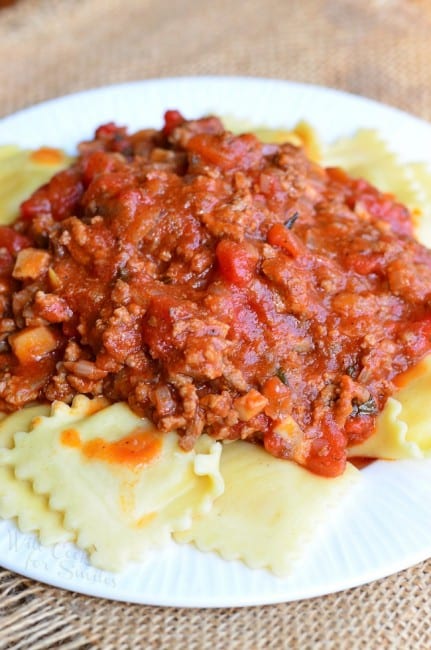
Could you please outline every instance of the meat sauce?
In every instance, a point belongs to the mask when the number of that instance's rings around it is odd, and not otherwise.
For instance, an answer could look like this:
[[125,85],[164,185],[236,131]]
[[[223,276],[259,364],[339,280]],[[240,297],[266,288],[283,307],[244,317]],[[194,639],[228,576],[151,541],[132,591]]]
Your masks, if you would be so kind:
[[137,413],[151,418],[160,431],[178,430],[184,449],[190,449],[203,431],[220,440],[248,439],[280,458],[291,459],[319,474],[335,477],[344,470],[347,446],[357,444],[373,433],[376,417],[395,388],[394,379],[418,362],[431,348],[431,253],[413,239],[411,218],[407,209],[362,180],[354,180],[338,169],[325,169],[308,160],[302,150],[290,145],[263,144],[250,134],[235,136],[225,131],[217,117],[187,122],[177,111],[168,111],[162,131],[145,130],[132,134],[112,123],[99,127],[92,142],[81,143],[79,159],[24,202],[15,225],[0,228],[0,407],[9,412],[35,401],[72,400],[76,393],[127,401]]

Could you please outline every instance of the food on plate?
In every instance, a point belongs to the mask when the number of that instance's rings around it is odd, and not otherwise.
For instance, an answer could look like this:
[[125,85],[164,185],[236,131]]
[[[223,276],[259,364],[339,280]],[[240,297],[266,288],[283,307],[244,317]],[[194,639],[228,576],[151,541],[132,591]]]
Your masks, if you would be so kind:
[[46,182],[55,173],[70,164],[72,159],[61,150],[49,147],[42,147],[36,150],[25,150],[13,145],[0,146],[0,224],[6,224],[13,220],[18,213],[21,202],[42,184]]
[[[4,519],[16,518],[20,530],[25,533],[37,531],[40,541],[44,544],[53,544],[72,540],[74,536],[72,532],[65,529],[62,514],[50,508],[46,497],[38,494],[33,490],[31,484],[17,479],[13,467],[5,464],[0,464],[0,516]],[[48,414],[50,409],[47,405],[40,405],[20,410],[3,419],[0,423],[0,451],[14,447],[14,435],[18,432],[27,431],[35,417]]]
[[174,534],[174,539],[183,543],[194,543],[201,551],[216,551],[226,560],[240,559],[252,568],[265,568],[280,576],[287,575],[303,556],[310,543],[318,538],[320,531],[332,514],[344,501],[347,495],[352,496],[351,492],[359,478],[359,471],[351,463],[347,463],[344,473],[340,476],[330,479],[313,474],[296,464],[269,456],[261,447],[242,441],[224,445],[220,466],[225,485],[223,493],[214,501],[213,506],[207,514],[194,517],[191,526],[183,531]]
[[292,460],[318,474],[335,477],[344,471],[348,447],[359,444],[373,433],[376,417],[395,389],[394,378],[418,362],[430,348],[431,253],[413,238],[410,214],[405,207],[362,180],[353,180],[338,168],[325,169],[307,159],[302,150],[292,145],[263,143],[251,134],[233,136],[215,117],[186,121],[178,112],[169,111],[162,131],[146,130],[133,135],[110,123],[97,129],[95,140],[81,144],[78,160],[23,202],[18,222],[0,232],[0,242],[8,249],[3,274],[3,351],[1,356],[0,407],[10,412],[35,401],[71,401],[76,394],[103,395],[113,402],[125,400],[136,413],[152,419],[160,431],[178,431],[182,448],[190,451],[204,431],[217,440],[244,439],[263,446],[273,456]]
[[308,122],[301,120],[292,129],[280,128],[277,129],[264,126],[256,126],[255,124],[229,116],[222,119],[225,128],[237,134],[241,134],[247,131],[251,132],[259,139],[263,142],[281,144],[288,143],[303,149],[308,158],[316,162],[321,162],[322,156],[322,145],[315,129]]
[[149,556],[148,550],[164,545],[172,532],[177,541],[195,543],[200,549],[217,551],[226,559],[241,559],[251,568],[266,568],[279,575],[285,575],[291,571],[333,511],[337,511],[358,480],[359,472],[348,462],[344,474],[332,479],[320,477],[291,462],[274,458],[258,447],[241,441],[225,444],[220,459],[221,445],[206,436],[201,436],[192,452],[180,451],[175,433],[160,435],[149,422],[137,417],[123,401],[109,406],[103,398],[89,399],[81,395],[74,398],[72,407],[56,401],[51,408],[41,406],[25,408],[5,418],[0,425],[0,491],[0,516],[7,518],[15,517],[22,532],[35,532],[44,544],[72,541],[87,552],[92,566],[111,571],[120,570],[132,561],[145,561]]
[[429,165],[422,163],[408,163],[400,164],[396,155],[391,152],[383,140],[376,131],[363,129],[358,131],[352,138],[343,138],[325,148],[323,154],[324,164],[343,168],[351,175],[357,178],[364,178],[384,192],[388,192],[396,197],[409,208],[415,237],[427,247],[431,247],[431,179]]
[[393,193],[393,187],[397,188],[396,196],[397,200],[408,206],[414,205],[417,200],[417,192],[411,181],[408,165],[400,165],[395,154],[388,149],[380,135],[375,130],[361,129],[351,138],[342,138],[325,150],[325,166],[341,167],[348,171],[350,175],[356,178],[365,178],[383,192]]
[[18,481],[31,481],[37,494],[48,496],[50,509],[63,513],[65,530],[74,534],[77,546],[87,551],[94,566],[110,570],[119,570],[131,561],[140,561],[149,549],[166,543],[172,533],[191,527],[192,517],[209,512],[214,499],[223,492],[223,480],[219,471],[220,444],[206,436],[200,438],[194,449],[187,452],[179,452],[176,433],[160,434],[152,423],[137,416],[123,403],[108,405],[103,398],[89,399],[81,395],[73,400],[71,407],[59,402],[55,403],[49,416],[38,416],[32,425],[31,433],[24,432],[16,434],[14,448],[2,451],[2,462],[13,466]]
[[412,214],[414,226],[415,234],[420,241],[429,247],[431,246],[431,188],[430,171],[429,166],[423,163],[412,163],[406,166],[409,171],[410,179],[416,192],[421,208],[418,210],[413,210]]
[[[360,473],[345,459],[357,456],[389,458],[423,457],[431,452],[431,443],[415,400],[431,382],[430,334],[431,253],[412,238],[413,230],[423,228],[420,208],[429,186],[425,169],[419,165],[401,166],[374,132],[361,132],[330,147],[321,145],[312,128],[302,122],[291,132],[258,128],[258,135],[233,135],[214,117],[186,121],[177,111],[168,111],[163,130],[147,129],[132,135],[112,123],[99,128],[93,141],[81,143],[78,159],[23,202],[17,222],[0,228],[1,279],[0,404],[7,415],[0,423],[0,517],[16,517],[20,530],[37,532],[44,544],[71,539],[87,551],[94,566],[116,571],[175,534],[175,538],[281,574],[288,572],[327,513],[350,491]],[[340,164],[377,182],[386,194],[338,169]],[[412,210],[396,202],[392,194],[401,194]],[[326,169],[309,159],[328,161],[336,167]],[[270,544],[264,535],[272,527]]]
[[393,459],[412,458],[422,458],[431,456],[431,435],[426,412],[424,412],[424,402],[431,389],[431,358],[429,354],[414,367],[396,378],[395,382],[398,388],[395,397],[390,397],[387,402],[383,411],[379,416],[377,420],[375,433],[357,446],[351,447],[348,452],[350,456]]

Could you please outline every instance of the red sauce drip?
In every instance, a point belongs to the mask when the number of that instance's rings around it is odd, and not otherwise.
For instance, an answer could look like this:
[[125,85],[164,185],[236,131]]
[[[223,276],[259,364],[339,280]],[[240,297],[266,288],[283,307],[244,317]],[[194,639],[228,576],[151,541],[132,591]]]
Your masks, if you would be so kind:
[[372,458],[362,457],[352,457],[354,458],[349,458],[349,462],[355,466],[359,470],[363,469],[367,467],[374,462],[375,462],[376,459]]
[[134,468],[150,463],[158,457],[162,448],[162,440],[161,435],[153,431],[149,431],[144,429],[135,429],[132,433],[125,437],[113,442],[108,442],[102,438],[95,438],[89,441],[83,442],[80,437],[79,431],[72,428],[64,430],[61,435],[61,441],[63,445],[74,448],[79,449],[87,459],[103,461],[108,463],[126,465]]

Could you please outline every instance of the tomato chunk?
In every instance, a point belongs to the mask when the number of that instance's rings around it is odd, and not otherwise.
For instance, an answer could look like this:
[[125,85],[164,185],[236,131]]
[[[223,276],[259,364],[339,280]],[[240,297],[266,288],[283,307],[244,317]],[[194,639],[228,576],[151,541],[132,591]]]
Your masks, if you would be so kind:
[[164,119],[165,123],[163,129],[163,133],[167,136],[169,136],[175,128],[181,125],[185,120],[181,113],[177,110],[169,110],[165,112]]
[[306,249],[303,244],[294,233],[281,223],[275,223],[270,229],[268,233],[267,240],[271,245],[282,248],[292,256],[295,257],[306,254]]
[[312,441],[310,451],[306,464],[308,469],[317,474],[327,477],[335,477],[343,473],[346,465],[346,438],[342,431],[333,421],[331,415],[326,415],[319,424],[319,430],[318,434]]
[[58,173],[52,178],[50,182],[44,185],[40,188],[28,199],[21,204],[20,216],[24,220],[31,221],[36,216],[40,214],[51,214],[55,221],[60,221],[72,215],[77,209],[84,190],[80,174],[77,169],[71,168]]
[[257,260],[245,245],[227,239],[223,239],[218,244],[216,250],[216,255],[219,265],[221,273],[227,281],[242,287],[248,285],[253,280]]
[[24,248],[31,246],[31,240],[27,237],[19,233],[11,227],[7,226],[0,226],[0,248],[4,248],[12,255],[14,255]]

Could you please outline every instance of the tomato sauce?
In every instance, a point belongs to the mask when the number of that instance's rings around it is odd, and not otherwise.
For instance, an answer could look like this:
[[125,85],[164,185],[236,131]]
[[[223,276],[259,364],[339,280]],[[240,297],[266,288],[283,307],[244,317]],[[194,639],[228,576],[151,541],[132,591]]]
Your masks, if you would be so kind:
[[79,431],[75,429],[67,429],[62,432],[60,440],[63,445],[68,447],[77,449],[89,460],[98,460],[113,464],[125,465],[132,468],[137,468],[150,463],[156,459],[160,454],[162,449],[162,441],[159,433],[138,428],[128,435],[113,442],[109,442],[104,439],[99,437],[83,442],[80,437]]
[[10,411],[36,400],[71,402],[76,393],[127,401],[137,413],[150,417],[160,431],[178,430],[183,448],[189,450],[204,431],[221,440],[245,439],[264,446],[272,455],[293,460],[319,474],[335,477],[344,470],[347,447],[365,440],[374,431],[375,419],[395,389],[394,379],[416,364],[431,348],[431,253],[413,238],[411,216],[406,208],[364,181],[351,179],[340,169],[325,169],[308,160],[303,151],[289,144],[264,144],[251,134],[237,136],[225,131],[217,117],[186,122],[178,111],[168,111],[163,130],[146,129],[132,134],[114,124],[101,125],[92,141],[81,143],[78,160],[23,202],[17,223],[0,229],[0,407]]

